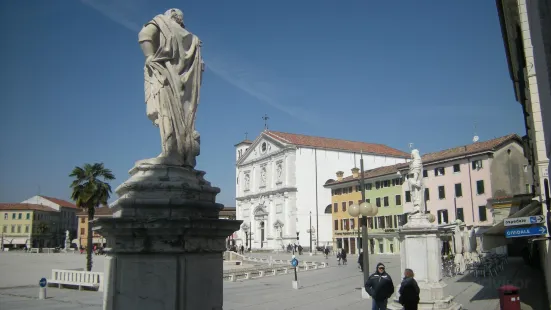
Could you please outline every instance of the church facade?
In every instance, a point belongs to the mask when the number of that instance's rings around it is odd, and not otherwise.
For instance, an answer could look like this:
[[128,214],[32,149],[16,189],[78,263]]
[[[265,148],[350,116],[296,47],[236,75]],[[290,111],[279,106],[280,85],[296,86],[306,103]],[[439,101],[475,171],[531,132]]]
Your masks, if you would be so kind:
[[308,249],[312,238],[312,246],[333,245],[332,226],[331,205],[331,195],[324,187],[325,182],[334,176],[335,171],[346,171],[359,166],[360,156],[364,158],[365,170],[405,162],[411,157],[408,153],[383,145],[302,135],[265,130],[253,141],[245,140],[235,145],[236,149],[236,219],[244,221],[238,234],[237,243],[249,246],[253,249],[280,250],[287,245],[297,243]]

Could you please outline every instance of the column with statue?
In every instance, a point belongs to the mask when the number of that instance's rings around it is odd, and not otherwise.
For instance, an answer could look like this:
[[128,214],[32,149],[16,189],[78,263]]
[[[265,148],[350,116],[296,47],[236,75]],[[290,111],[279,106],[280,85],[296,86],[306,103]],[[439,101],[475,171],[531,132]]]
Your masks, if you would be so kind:
[[201,54],[202,42],[184,26],[184,15],[180,9],[170,9],[166,13],[158,15],[144,25],[137,37],[145,58],[144,69],[146,115],[160,131],[161,141],[161,153],[156,157],[138,161],[130,171],[130,178],[116,189],[119,198],[112,206],[115,210],[112,218],[98,218],[91,222],[94,231],[98,231],[107,240],[105,267],[104,309],[156,309],[221,310],[223,306],[223,253],[226,249],[226,238],[239,229],[241,221],[231,220],[222,220],[218,218],[223,205],[215,202],[220,189],[204,179],[205,172],[194,169],[200,146],[199,134],[195,128],[195,119],[199,101],[204,66]]
[[[410,189],[413,205],[413,212],[408,215],[408,222],[399,229],[401,268],[401,272],[407,268],[413,270],[420,289],[420,298],[419,309],[460,310],[461,306],[453,301],[453,296],[445,294],[446,285],[442,280],[441,240],[438,226],[434,224],[435,216],[426,212],[424,203],[423,168],[422,159],[418,150],[414,148],[411,153],[411,159],[407,181]],[[399,285],[397,286],[393,302],[388,305],[388,309],[398,310],[403,308],[398,302],[399,294]]]

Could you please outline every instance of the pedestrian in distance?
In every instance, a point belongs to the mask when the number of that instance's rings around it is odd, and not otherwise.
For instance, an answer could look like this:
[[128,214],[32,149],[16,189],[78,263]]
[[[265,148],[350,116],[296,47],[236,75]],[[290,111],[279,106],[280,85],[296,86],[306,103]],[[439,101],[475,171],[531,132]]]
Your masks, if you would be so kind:
[[371,274],[365,284],[365,289],[368,294],[372,297],[372,310],[387,310],[388,299],[391,297],[394,292],[394,285],[390,275],[386,273],[384,264],[378,262],[375,273]]
[[363,272],[363,249],[359,254],[358,260],[358,264],[361,272]]
[[404,273],[404,277],[401,283],[399,291],[400,296],[399,297],[399,303],[404,306],[404,310],[417,310],[420,299],[419,294],[420,296],[420,290],[416,281],[414,278],[414,272],[410,269],[405,269]]

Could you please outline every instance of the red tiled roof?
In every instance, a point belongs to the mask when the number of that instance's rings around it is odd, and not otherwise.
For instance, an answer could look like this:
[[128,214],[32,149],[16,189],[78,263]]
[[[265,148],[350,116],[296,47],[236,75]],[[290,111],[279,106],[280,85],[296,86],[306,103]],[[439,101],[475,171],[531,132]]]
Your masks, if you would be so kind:
[[410,154],[390,147],[385,145],[379,144],[361,142],[344,140],[329,138],[311,136],[273,131],[266,130],[264,133],[271,137],[284,143],[307,147],[327,149],[352,151],[360,153],[359,152],[403,158],[409,158]]
[[471,144],[448,149],[442,151],[430,153],[423,155],[422,158],[423,164],[427,164],[438,161],[479,153],[489,152],[494,151],[500,147],[504,144],[509,142],[512,140],[516,140],[520,143],[522,143],[521,139],[518,135],[514,134],[511,134],[504,136],[490,140],[475,143]]
[[40,197],[41,197],[50,201],[62,207],[73,208],[77,209],[78,208],[74,203],[68,202],[68,201],[56,198],[45,196],[40,195]]
[[24,211],[22,210],[31,211],[35,211],[54,212],[58,212],[58,211],[52,208],[45,206],[36,204],[20,203],[0,203],[0,210],[6,211],[19,210]]
[[[503,145],[513,140],[517,140],[521,144],[521,138],[515,134],[510,134],[505,136],[486,141],[479,142],[432,153],[429,153],[422,156],[423,164],[429,164],[433,162],[479,153],[494,151]],[[364,171],[364,177],[367,179],[371,178],[395,173],[399,170],[408,169],[410,163],[402,163],[394,165],[381,167]],[[359,180],[359,177],[355,178],[351,175],[344,178],[340,181],[334,180],[329,180],[325,185],[325,186],[349,182],[355,180]]]
[[[95,209],[95,215],[93,215],[99,217],[104,216],[111,216],[116,210],[107,206],[103,206]],[[75,215],[79,216],[86,216],[88,215],[87,210],[83,210]]]
[[[366,179],[393,174],[397,175],[398,170],[409,166],[409,163],[401,163],[393,165],[380,167],[364,171],[364,178]],[[361,176],[360,173],[357,178],[351,175],[344,178],[340,181],[335,180],[329,181],[325,184],[325,186],[343,183],[349,182],[355,180],[359,180]]]

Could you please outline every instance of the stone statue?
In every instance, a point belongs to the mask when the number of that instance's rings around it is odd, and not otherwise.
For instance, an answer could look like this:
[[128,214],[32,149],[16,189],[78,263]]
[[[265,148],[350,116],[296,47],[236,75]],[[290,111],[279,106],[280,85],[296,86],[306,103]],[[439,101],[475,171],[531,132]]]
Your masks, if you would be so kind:
[[281,181],[282,177],[282,165],[280,162],[277,166],[276,170],[277,178],[278,181]]
[[410,186],[410,190],[413,204],[413,210],[412,214],[420,212],[423,201],[423,195],[422,190],[423,186],[422,182],[423,174],[423,169],[422,160],[418,150],[414,149],[411,153],[411,160],[408,173],[409,177],[408,182]]
[[145,164],[160,164],[181,166],[194,168],[196,164],[196,158],[199,154],[200,143],[199,134],[195,129],[196,112],[199,103],[200,89],[204,64],[201,55],[201,49],[202,43],[199,38],[185,29],[182,10],[176,9],[170,9],[163,15],[157,15],[143,27],[139,34],[139,42],[145,57],[145,65],[144,70],[146,113],[148,117],[160,130],[162,153],[156,158],[141,161]]
[[261,180],[261,186],[266,186],[266,169],[265,167],[261,169],[261,174],[260,172]]
[[250,188],[250,176],[249,174],[245,174],[245,190],[249,190]]
[[65,250],[69,249],[71,246],[70,234],[69,230],[66,230],[65,235],[65,239],[64,246]]

